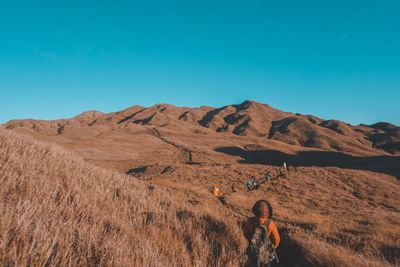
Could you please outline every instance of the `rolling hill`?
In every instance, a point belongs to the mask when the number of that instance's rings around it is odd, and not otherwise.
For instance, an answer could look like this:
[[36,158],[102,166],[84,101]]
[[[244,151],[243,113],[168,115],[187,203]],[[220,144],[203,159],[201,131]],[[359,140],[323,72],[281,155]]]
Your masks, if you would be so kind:
[[[395,266],[399,264],[400,216],[399,180],[400,172],[399,127],[388,123],[355,126],[336,120],[325,120],[314,116],[285,112],[257,102],[246,101],[241,104],[215,108],[210,107],[190,108],[161,104],[150,107],[134,106],[118,112],[107,113],[88,111],[73,118],[48,121],[27,119],[10,121],[0,127],[0,177],[1,181],[0,262],[4,265],[65,265],[96,266],[105,265],[132,266],[239,266],[247,242],[241,234],[241,225],[251,214],[251,206],[258,199],[267,198],[275,209],[275,219],[283,239],[278,251],[282,266]],[[259,190],[248,192],[243,185],[250,176],[263,177],[267,170],[272,174],[272,181],[262,184]],[[218,184],[226,199],[226,204],[211,195],[209,189],[214,184]],[[289,164],[289,169],[282,174],[282,162]]]

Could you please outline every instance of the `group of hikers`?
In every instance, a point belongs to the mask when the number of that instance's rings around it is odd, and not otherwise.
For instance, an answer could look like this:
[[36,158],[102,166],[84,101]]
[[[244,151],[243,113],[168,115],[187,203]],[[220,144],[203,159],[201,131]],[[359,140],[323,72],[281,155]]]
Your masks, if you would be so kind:
[[[270,172],[267,169],[264,176],[260,180],[253,176],[245,182],[246,189],[248,192],[250,191],[259,189],[260,185],[267,182],[271,181],[272,177]],[[288,168],[286,162],[284,162],[282,167],[278,169],[278,172],[274,179],[282,178],[286,178],[286,174],[292,169],[292,170],[296,170],[297,169],[293,166],[289,166]],[[211,190],[212,194],[223,202],[225,199],[218,186],[219,185],[215,183],[212,188]],[[232,188],[232,193],[236,192],[236,186],[232,183],[231,190]]]
[[[253,205],[252,210],[254,217],[249,218],[243,226],[243,234],[249,243],[245,253],[245,260],[244,267],[270,267],[273,261],[279,262],[276,250],[280,242],[280,237],[278,229],[273,220],[273,210],[271,204],[266,200],[263,199],[259,200]],[[272,179],[270,172],[267,170],[261,182],[254,176],[249,179],[246,183],[246,187],[247,191],[257,190],[262,182],[265,183]],[[226,201],[217,184],[214,184],[212,190],[211,189],[212,194],[220,200],[222,204],[226,204]],[[282,177],[286,177],[286,172],[290,170],[284,161],[282,168],[279,169],[276,178]],[[232,192],[236,192],[236,188],[232,185]]]

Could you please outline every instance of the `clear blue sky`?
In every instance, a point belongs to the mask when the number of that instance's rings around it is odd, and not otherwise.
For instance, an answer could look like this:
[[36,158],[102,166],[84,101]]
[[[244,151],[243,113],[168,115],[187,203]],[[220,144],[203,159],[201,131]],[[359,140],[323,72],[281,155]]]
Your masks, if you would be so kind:
[[0,123],[17,118],[53,119],[73,116],[85,110],[94,109],[106,112],[115,111],[137,104],[148,106],[160,102],[184,106],[219,106],[235,103],[248,99],[266,103],[283,110],[315,115],[328,119],[339,119],[356,124],[386,121],[400,125],[400,0],[276,1],[263,0],[233,1],[204,0],[200,1],[151,1],[85,0],[19,1],[0,1]]

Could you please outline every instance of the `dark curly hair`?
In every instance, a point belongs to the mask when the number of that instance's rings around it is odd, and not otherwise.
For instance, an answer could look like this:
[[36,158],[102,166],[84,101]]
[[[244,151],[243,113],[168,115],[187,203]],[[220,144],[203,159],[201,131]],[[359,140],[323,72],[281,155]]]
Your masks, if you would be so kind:
[[270,219],[273,218],[273,212],[272,205],[266,200],[263,199],[259,200],[253,205],[252,210],[254,214],[257,218],[261,217],[262,213],[261,215],[260,207],[262,203],[266,203],[268,207],[269,213],[269,217]]

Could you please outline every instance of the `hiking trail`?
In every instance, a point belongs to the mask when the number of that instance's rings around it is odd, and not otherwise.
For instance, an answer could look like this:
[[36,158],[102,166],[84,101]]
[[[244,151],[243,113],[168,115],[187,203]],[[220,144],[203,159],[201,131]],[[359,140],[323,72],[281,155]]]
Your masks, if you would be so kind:
[[169,140],[163,136],[161,134],[158,129],[154,128],[151,128],[150,130],[150,134],[164,142],[174,147],[180,152],[183,157],[184,163],[189,164],[193,163],[192,153],[191,150],[182,145],[181,145]]

